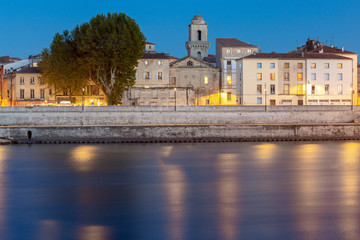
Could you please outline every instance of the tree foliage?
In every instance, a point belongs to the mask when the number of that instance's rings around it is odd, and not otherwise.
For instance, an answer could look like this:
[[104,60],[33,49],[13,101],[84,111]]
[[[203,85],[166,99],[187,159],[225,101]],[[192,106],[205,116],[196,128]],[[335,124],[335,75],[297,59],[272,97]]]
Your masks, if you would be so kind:
[[[50,49],[43,50],[43,62],[41,67],[44,77],[48,79],[48,83],[55,83],[63,81],[72,82],[73,77],[78,78],[78,82],[74,85],[82,84],[85,76],[99,87],[105,93],[108,105],[120,104],[123,91],[134,85],[135,81],[136,67],[138,63],[138,59],[142,56],[145,45],[145,38],[139,27],[134,20],[122,13],[109,14],[105,15],[101,14],[94,17],[87,23],[84,23],[75,27],[70,34],[66,31],[62,35],[56,34]],[[66,71],[59,71],[62,69],[61,64],[67,67]]]

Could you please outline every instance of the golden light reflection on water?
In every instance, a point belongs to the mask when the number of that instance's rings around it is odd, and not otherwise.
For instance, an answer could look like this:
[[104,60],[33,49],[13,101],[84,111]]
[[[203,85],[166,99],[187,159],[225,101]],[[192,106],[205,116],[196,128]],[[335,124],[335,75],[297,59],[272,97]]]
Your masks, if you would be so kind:
[[276,149],[277,151],[278,146],[274,144],[268,143],[262,143],[264,144],[260,144],[253,147],[255,149],[254,153],[256,158],[262,163],[269,163],[273,160],[275,159]]
[[240,158],[240,154],[218,154],[216,161],[216,166],[220,174],[220,178],[217,185],[218,209],[220,220],[219,224],[221,231],[222,235],[222,239],[237,239],[239,229],[237,228],[239,219],[240,212],[239,205],[239,186],[238,175]]
[[[294,209],[297,220],[297,228],[298,226],[304,235],[303,239],[315,239],[314,233],[319,232],[321,219],[320,220],[318,214],[314,213],[318,206],[316,205],[320,204],[322,191],[319,180],[322,177],[317,175],[319,166],[317,162],[324,150],[322,146],[318,144],[305,144],[298,146],[294,155],[298,157],[298,167],[297,176],[294,176],[295,182],[294,201],[296,205]],[[307,166],[304,169],[303,166]]]
[[55,240],[60,238],[58,237],[60,233],[59,222],[58,222],[54,220],[44,220],[40,222],[39,238],[37,239],[44,240],[49,240],[47,239]]
[[5,197],[6,193],[5,186],[6,179],[5,175],[6,169],[6,161],[8,157],[8,147],[6,146],[0,146],[0,229],[2,229],[4,228],[5,216],[6,215],[5,212],[6,208],[5,207]]
[[77,236],[78,238],[76,239],[85,240],[106,240],[110,239],[110,228],[106,226],[90,225],[88,226],[84,226],[79,228]]
[[171,239],[184,239],[183,233],[185,232],[184,226],[185,224],[185,217],[186,213],[185,202],[187,185],[187,181],[186,176],[183,170],[179,166],[175,165],[163,164],[163,170],[162,174],[164,179],[165,184],[164,184],[166,196],[168,203],[169,208],[168,211],[170,219],[170,231]]
[[85,146],[78,146],[74,148],[71,152],[71,157],[72,163],[75,169],[79,171],[87,171],[91,170],[93,165],[93,161],[98,157],[98,152],[100,148],[99,146],[94,146],[96,145],[90,146]]
[[359,181],[360,147],[360,143],[354,142],[346,142],[341,146],[341,150],[339,153],[339,158],[341,162],[340,166],[338,170],[343,172],[340,174],[341,188],[341,193],[344,199],[342,204],[338,205],[339,207],[338,211],[340,215],[339,218],[339,224],[341,231],[343,234],[343,239],[356,239],[358,231],[359,225],[358,218],[358,214],[351,211],[344,211],[344,208],[352,208],[358,206],[360,200],[358,199],[359,193]]

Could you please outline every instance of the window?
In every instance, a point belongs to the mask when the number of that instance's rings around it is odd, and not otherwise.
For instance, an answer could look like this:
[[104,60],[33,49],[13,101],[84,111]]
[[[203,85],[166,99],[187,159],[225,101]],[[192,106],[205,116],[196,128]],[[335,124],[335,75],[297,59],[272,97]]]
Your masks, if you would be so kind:
[[300,95],[305,94],[305,85],[303,84],[298,84],[298,94],[302,94]]
[[275,68],[275,63],[270,63],[270,68]]
[[145,60],[144,63],[145,65],[149,65],[150,63],[150,61],[149,60]]
[[241,53],[241,50],[239,49],[237,49],[237,53]]
[[201,41],[202,40],[201,36],[202,37],[201,35],[201,31],[199,30],[197,31],[198,39],[196,40]]
[[248,49],[247,52],[250,53],[253,51],[250,49]]
[[316,80],[316,73],[311,73],[311,80]]
[[151,78],[150,75],[151,75],[150,72],[144,72],[144,76],[143,76],[145,80],[149,80]]
[[232,96],[231,92],[228,92],[227,95],[227,101],[231,101],[232,97]]
[[242,81],[242,73],[240,73],[239,76],[239,80]]
[[303,73],[298,73],[298,80],[302,81],[303,79]]
[[342,69],[343,68],[343,64],[342,63],[338,63],[337,65],[339,69]]
[[44,89],[40,89],[40,99],[44,99],[45,97],[45,90]]
[[316,63],[311,63],[311,68],[314,69],[316,68]]
[[303,63],[299,63],[297,64],[298,68],[299,69],[303,69]]
[[272,84],[270,86],[270,94],[275,94],[275,86],[276,85]]
[[315,94],[315,89],[316,91],[315,85],[311,85],[311,94]]
[[239,68],[242,68],[242,63],[239,63]]
[[227,61],[227,65],[229,66],[230,65],[231,67],[231,61]]
[[188,61],[187,64],[187,66],[193,66],[193,62],[192,61]]
[[289,74],[290,73],[286,72],[284,74],[284,81],[289,81]]
[[49,89],[49,95],[52,95],[52,89]]
[[338,94],[341,95],[342,95],[343,91],[343,87],[342,84],[339,84],[338,87]]
[[158,60],[157,63],[157,65],[160,65],[158,66],[163,65],[163,61],[162,60]]
[[158,80],[162,80],[163,78],[163,73],[162,72],[158,72],[157,77]]
[[343,74],[342,73],[338,73],[338,80],[341,80],[339,81],[343,80]]
[[35,78],[34,77],[30,77],[30,84],[35,84]]
[[284,93],[285,95],[289,95],[289,84],[285,84],[284,87]]
[[257,100],[257,104],[262,104],[262,97],[258,97]]
[[325,94],[327,94],[328,96],[329,92],[329,85],[325,85]]
[[35,93],[34,89],[31,89],[30,92],[30,99],[34,99],[35,97]]
[[289,69],[289,63],[284,63],[284,69]]
[[262,73],[257,73],[257,80],[262,80]]
[[24,83],[24,77],[20,77],[20,84],[23,85]]
[[330,76],[329,73],[325,73],[324,76],[324,80],[330,80]]
[[21,89],[20,92],[20,100],[24,100],[24,89]]
[[170,80],[170,84],[171,86],[175,86],[176,84],[176,77],[171,77]]
[[257,63],[257,68],[262,68],[262,63]]
[[208,76],[205,76],[204,79],[204,84],[208,84]]
[[270,80],[275,80],[275,73],[270,73]]
[[226,79],[228,84],[231,84],[232,82],[232,76],[231,75],[227,75]]
[[259,84],[257,86],[257,94],[262,94],[262,86],[263,85]]
[[324,68],[327,69],[328,69],[330,65],[328,64],[330,63],[324,63]]
[[226,53],[230,53],[232,51],[230,49],[226,49]]

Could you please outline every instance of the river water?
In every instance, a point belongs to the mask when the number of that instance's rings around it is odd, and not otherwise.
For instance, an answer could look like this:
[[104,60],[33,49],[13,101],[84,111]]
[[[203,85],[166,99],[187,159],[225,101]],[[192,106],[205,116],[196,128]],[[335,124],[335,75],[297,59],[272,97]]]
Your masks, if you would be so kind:
[[301,240],[322,239],[360,239],[360,142],[333,142],[232,143],[144,144],[120,144],[86,145],[67,144],[51,145],[20,145],[0,146],[0,239],[82,239],[86,240],[111,239],[244,239],[254,240],[267,239]]

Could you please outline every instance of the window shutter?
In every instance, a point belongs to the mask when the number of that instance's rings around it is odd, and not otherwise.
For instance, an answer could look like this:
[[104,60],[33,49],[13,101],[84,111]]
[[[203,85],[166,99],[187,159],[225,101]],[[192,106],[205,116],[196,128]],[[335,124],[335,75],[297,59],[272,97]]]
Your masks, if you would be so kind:
[[149,73],[149,79],[151,79],[151,75],[152,75],[150,71]]

